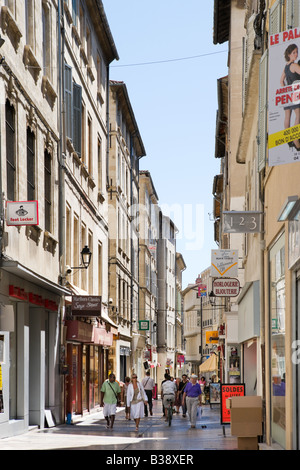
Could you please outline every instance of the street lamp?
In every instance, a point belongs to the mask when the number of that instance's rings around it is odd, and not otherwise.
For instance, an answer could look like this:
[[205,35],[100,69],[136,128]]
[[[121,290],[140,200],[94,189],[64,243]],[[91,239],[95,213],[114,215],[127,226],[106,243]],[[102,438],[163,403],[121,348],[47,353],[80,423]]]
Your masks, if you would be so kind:
[[89,266],[91,261],[92,253],[87,245],[82,249],[81,254],[81,266],[77,267],[73,267],[70,269],[87,269]]

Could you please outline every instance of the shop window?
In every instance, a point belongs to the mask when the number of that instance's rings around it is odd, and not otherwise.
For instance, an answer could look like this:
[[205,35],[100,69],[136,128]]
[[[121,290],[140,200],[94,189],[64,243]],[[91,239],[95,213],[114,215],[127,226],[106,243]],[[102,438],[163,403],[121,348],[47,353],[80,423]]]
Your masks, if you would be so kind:
[[272,438],[285,448],[286,399],[285,382],[286,371],[285,350],[285,257],[284,234],[277,242],[270,251],[269,265],[270,271],[270,284],[269,288],[270,296],[270,317],[271,347],[270,351],[271,389],[271,409],[272,431]]

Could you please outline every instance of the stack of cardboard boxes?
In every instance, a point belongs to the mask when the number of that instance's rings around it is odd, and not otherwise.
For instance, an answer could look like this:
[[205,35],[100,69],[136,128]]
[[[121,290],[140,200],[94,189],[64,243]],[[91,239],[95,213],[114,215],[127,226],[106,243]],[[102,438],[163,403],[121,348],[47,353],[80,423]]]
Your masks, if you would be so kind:
[[238,450],[258,450],[258,436],[262,436],[262,400],[260,396],[234,396],[226,400],[226,407],[230,409],[231,421],[231,434],[237,436]]

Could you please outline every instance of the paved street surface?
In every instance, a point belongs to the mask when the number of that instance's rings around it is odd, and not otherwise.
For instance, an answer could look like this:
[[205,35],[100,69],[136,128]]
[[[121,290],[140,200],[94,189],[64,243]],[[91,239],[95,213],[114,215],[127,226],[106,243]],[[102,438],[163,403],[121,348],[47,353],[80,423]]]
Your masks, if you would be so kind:
[[162,416],[162,409],[161,400],[156,400],[154,404],[153,416],[146,417],[141,420],[139,433],[135,432],[135,424],[133,420],[126,422],[123,408],[118,409],[114,429],[110,430],[106,428],[106,422],[101,411],[82,417],[78,417],[72,425],[63,425],[43,430],[33,430],[25,434],[9,438],[0,439],[0,450],[95,450],[136,452],[134,451],[172,451],[172,454],[194,450],[237,450],[237,438],[231,435],[230,426],[220,426],[220,409],[218,405],[214,405],[211,409],[209,405],[203,406],[202,416],[198,418],[196,429],[190,429],[189,418],[183,418],[181,414],[175,414],[170,428]]

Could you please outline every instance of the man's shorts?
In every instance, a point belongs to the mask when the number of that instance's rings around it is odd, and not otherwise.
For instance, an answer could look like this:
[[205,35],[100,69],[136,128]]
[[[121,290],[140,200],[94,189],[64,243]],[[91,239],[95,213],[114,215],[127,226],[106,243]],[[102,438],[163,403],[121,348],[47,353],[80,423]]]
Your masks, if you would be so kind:
[[165,407],[169,405],[170,402],[173,405],[175,401],[175,395],[169,395],[165,394],[167,395],[163,395],[163,404]]
[[116,414],[116,409],[117,405],[115,404],[108,404],[104,403],[103,412],[104,417],[111,416]]

